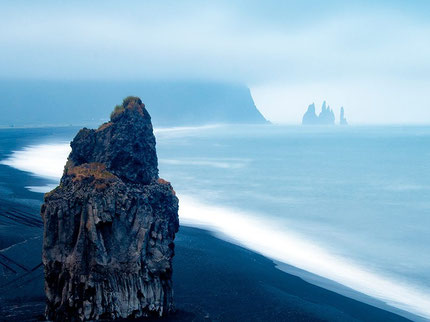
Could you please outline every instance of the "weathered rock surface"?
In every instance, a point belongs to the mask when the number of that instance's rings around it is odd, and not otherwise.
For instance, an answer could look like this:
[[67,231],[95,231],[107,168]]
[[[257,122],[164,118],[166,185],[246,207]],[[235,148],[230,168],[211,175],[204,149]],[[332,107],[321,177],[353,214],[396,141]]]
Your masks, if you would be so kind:
[[145,108],[144,104],[138,99],[129,98],[125,100],[122,106],[117,106],[111,116],[111,121],[102,125],[98,130],[82,129],[71,143],[72,151],[68,159],[76,165],[95,162],[103,163],[111,173],[116,175],[125,181],[147,184],[152,180],[158,176],[157,159],[155,144],[155,139],[149,114]]
[[131,97],[124,100],[123,106],[117,106],[111,117],[111,122],[103,124],[98,130],[82,129],[71,143],[72,149],[59,187],[45,195],[45,202],[41,210],[44,223],[43,261],[45,269],[45,289],[47,298],[46,317],[53,320],[84,320],[130,318],[151,315],[164,315],[173,310],[172,271],[172,258],[174,254],[174,238],[179,226],[178,217],[178,200],[169,182],[158,177],[157,159],[153,132],[150,117],[140,99]]

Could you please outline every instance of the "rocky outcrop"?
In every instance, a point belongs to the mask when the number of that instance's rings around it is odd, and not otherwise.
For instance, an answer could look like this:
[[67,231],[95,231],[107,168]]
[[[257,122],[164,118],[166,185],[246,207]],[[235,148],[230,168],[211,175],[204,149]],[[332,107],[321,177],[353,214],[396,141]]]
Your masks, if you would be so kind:
[[179,226],[178,217],[178,200],[170,183],[158,177],[157,157],[151,119],[140,98],[129,97],[112,113],[110,122],[104,124],[96,130],[82,129],[71,143],[72,148],[59,187],[46,194],[41,212],[44,223],[43,262],[45,270],[45,289],[47,298],[46,317],[52,320],[85,320],[131,318],[152,315],[164,315],[173,310],[172,271],[172,258],[174,254],[174,238]]
[[302,124],[307,125],[318,124],[319,120],[318,121],[318,117],[315,112],[315,104],[313,103],[310,105],[309,105],[307,110],[303,117],[302,122]]
[[315,112],[315,107],[314,103],[310,105],[309,106],[306,112],[303,117],[302,122],[303,125],[333,125],[335,122],[335,118],[333,110],[328,106],[326,106],[326,102],[324,100],[320,114],[317,116]]
[[339,124],[342,125],[348,125],[347,121],[344,115],[344,109],[345,108],[341,107],[340,114],[340,119]]
[[322,107],[322,109],[318,117],[319,121],[319,124],[326,125],[333,125],[335,122],[335,116],[333,110],[329,107],[331,106],[326,106],[326,102],[324,100]]

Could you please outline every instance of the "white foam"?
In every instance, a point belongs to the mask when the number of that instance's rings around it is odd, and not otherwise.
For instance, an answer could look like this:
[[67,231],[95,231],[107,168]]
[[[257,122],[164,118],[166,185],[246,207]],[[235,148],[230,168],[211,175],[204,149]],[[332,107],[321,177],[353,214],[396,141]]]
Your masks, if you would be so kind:
[[[180,219],[182,224],[211,230],[217,232],[226,238],[275,260],[291,265],[337,282],[358,291],[381,300],[390,305],[430,319],[430,294],[416,286],[404,283],[379,272],[373,272],[350,260],[333,254],[317,245],[313,242],[291,231],[279,228],[274,221],[270,222],[270,218],[264,215],[244,213],[239,210],[205,204],[191,197],[184,195],[180,195]],[[70,151],[68,144],[55,144],[51,145],[38,145],[27,147],[20,151],[14,151],[11,156],[0,163],[11,166],[20,170],[31,172],[35,175],[52,178],[60,179],[67,156]],[[51,190],[51,186],[42,186],[40,187],[28,187],[43,192]]]
[[174,159],[160,159],[159,162],[161,164],[177,165],[196,166],[202,166],[207,167],[207,166],[215,168],[228,169],[236,169],[244,167],[246,165],[246,161],[239,160],[217,159],[180,159],[182,160]]
[[7,165],[23,171],[29,172],[37,176],[46,177],[52,179],[58,179],[61,177],[67,157],[71,150],[70,146],[67,144],[41,144],[25,147],[19,151],[13,151],[11,155],[7,159],[0,161],[1,164]]
[[45,193],[54,189],[59,185],[55,184],[46,184],[48,185],[38,186],[26,186],[25,188],[29,190],[30,191],[38,193]]
[[[245,247],[253,250],[273,259],[313,273],[339,283],[360,292],[383,301],[390,305],[430,319],[430,294],[419,288],[368,270],[364,267],[350,260],[334,255],[291,231],[281,230],[277,227],[275,222],[270,223],[263,215],[244,213],[238,210],[204,204],[188,196],[180,195],[180,220],[182,224],[215,231],[235,241]],[[255,218],[264,218],[264,220],[259,220]]]
[[222,124],[208,124],[210,125],[190,126],[186,126],[166,127],[162,127],[154,128],[154,133],[171,132],[177,131],[181,132],[188,131],[193,131],[205,129],[216,128],[222,126]]
[[207,130],[217,128],[223,126],[222,124],[210,124],[212,125],[194,126],[169,127],[155,128],[154,129],[154,134],[156,134],[158,138],[159,137],[165,138],[182,137],[187,136],[200,135],[201,131],[203,130]]

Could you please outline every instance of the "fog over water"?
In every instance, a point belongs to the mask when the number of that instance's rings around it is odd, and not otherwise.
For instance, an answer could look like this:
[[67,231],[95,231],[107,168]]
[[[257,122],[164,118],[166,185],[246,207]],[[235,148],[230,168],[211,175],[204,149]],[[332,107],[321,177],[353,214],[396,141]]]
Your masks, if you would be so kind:
[[250,87],[258,107],[269,120],[275,123],[298,123],[307,105],[314,102],[319,106],[326,99],[337,115],[343,105],[352,124],[373,123],[430,123],[429,97],[430,73],[430,23],[428,19],[430,8],[429,1],[299,1],[219,1],[215,2],[185,1],[179,3],[172,1],[129,1],[122,3],[114,1],[75,1],[71,3],[54,1],[35,2],[34,1],[3,1],[0,5],[0,40],[2,47],[0,54],[0,79],[103,80],[186,79],[240,83]]

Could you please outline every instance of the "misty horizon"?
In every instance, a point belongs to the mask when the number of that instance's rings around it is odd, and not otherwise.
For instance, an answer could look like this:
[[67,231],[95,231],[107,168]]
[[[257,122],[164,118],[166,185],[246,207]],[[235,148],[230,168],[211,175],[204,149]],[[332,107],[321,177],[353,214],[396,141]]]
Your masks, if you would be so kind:
[[239,1],[234,4],[225,1],[209,4],[190,0],[181,4],[131,1],[125,7],[112,1],[100,2],[79,2],[79,6],[55,2],[33,3],[29,1],[3,2],[0,6],[0,39],[3,45],[0,55],[0,79],[65,80],[137,81],[142,80],[196,81],[244,84],[249,87],[256,105],[263,115],[273,123],[298,124],[306,107],[313,101],[319,106],[325,99],[337,113],[343,105],[351,124],[426,124],[430,123],[429,94],[430,25],[427,19],[430,7],[426,1],[415,1],[406,3],[387,1],[376,3],[364,1],[345,4],[339,1],[324,2],[308,1],[302,3],[269,1],[262,6],[254,2]]

